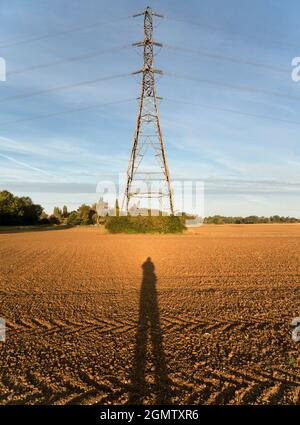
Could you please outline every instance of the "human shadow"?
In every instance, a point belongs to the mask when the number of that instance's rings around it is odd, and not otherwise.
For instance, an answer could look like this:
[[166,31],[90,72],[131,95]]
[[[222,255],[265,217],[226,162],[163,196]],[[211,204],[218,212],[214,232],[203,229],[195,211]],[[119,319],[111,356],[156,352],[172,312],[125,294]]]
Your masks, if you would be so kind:
[[[128,402],[130,404],[143,404],[145,400],[155,396],[154,404],[166,404],[170,403],[170,381],[168,377],[166,358],[164,351],[159,309],[157,297],[155,267],[149,256],[146,261],[142,264],[143,274],[140,291],[139,312],[138,325],[136,335],[132,370],[131,375],[131,389]],[[147,362],[148,352],[153,364],[150,371],[148,369],[149,363]],[[148,382],[145,381],[147,376]]]

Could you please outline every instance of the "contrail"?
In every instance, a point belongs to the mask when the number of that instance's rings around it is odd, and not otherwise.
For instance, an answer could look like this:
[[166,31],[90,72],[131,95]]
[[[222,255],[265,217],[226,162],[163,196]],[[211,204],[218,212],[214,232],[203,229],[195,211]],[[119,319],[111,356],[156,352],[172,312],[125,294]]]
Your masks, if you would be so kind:
[[14,159],[14,158],[0,153],[0,156],[8,160],[24,167],[32,170],[37,171],[48,176],[52,177],[54,176],[45,171],[36,167],[34,167],[28,164],[18,160]]

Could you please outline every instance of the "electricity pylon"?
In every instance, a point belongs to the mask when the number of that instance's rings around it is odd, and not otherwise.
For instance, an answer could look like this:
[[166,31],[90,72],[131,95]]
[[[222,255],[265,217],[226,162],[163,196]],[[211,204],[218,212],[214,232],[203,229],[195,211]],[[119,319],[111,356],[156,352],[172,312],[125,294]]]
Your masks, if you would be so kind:
[[[133,44],[135,46],[142,46],[144,61],[143,68],[133,74],[142,74],[141,85],[141,93],[139,99],[139,104],[136,125],[132,144],[132,148],[127,171],[127,182],[123,202],[126,201],[126,213],[129,213],[131,201],[134,199],[147,198],[157,198],[161,207],[164,198],[167,198],[169,213],[174,214],[173,196],[161,129],[157,103],[157,99],[155,85],[155,75],[162,75],[162,71],[154,68],[154,46],[158,47],[162,47],[161,43],[153,41],[153,16],[161,17],[163,16],[153,12],[149,6],[144,11],[134,16],[144,16],[144,40]],[[151,159],[156,159],[155,163],[158,170],[157,172],[153,166],[148,166],[148,172],[142,162],[150,151]],[[163,182],[158,191],[153,191],[150,186],[153,180]],[[142,191],[133,187],[138,180],[143,182],[146,191]]]

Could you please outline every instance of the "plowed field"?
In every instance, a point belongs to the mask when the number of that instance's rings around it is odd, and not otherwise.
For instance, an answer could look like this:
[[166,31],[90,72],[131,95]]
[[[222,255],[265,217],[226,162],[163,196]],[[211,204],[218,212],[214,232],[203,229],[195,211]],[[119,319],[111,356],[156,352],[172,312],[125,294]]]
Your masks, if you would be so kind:
[[6,320],[6,342],[0,342],[0,404],[109,404],[130,403],[229,404],[300,404],[300,344],[291,339],[291,320],[300,315],[300,225],[229,225],[225,226],[205,226],[182,235],[108,235],[95,228],[79,228],[60,230],[0,233],[0,316]]

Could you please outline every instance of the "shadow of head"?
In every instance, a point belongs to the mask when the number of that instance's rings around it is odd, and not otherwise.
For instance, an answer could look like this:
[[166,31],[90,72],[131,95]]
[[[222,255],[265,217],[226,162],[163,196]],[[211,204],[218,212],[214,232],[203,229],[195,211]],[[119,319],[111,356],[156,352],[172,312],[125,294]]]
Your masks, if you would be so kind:
[[151,257],[148,257],[144,263],[142,265],[144,279],[145,277],[152,278],[150,277],[155,277],[154,271],[155,269],[154,263],[152,262]]

